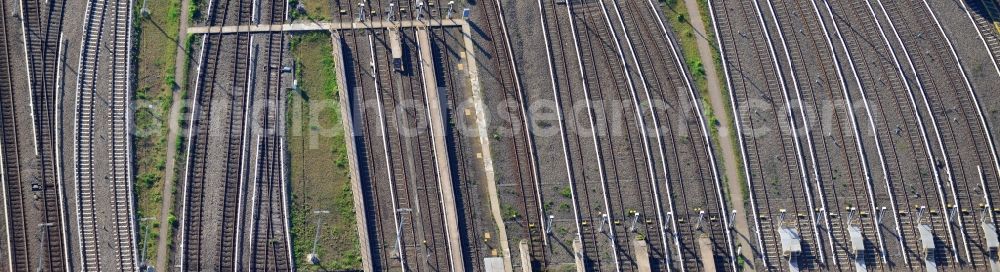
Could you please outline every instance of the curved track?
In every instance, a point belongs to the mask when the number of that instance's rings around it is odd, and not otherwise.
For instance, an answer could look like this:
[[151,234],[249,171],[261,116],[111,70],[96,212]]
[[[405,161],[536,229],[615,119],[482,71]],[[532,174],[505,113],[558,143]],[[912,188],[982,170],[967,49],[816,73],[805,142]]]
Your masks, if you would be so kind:
[[[677,52],[674,34],[665,26],[656,6],[652,1],[625,0],[610,2],[623,27],[624,38],[640,83],[636,87],[640,86],[652,112],[652,122],[645,121],[654,127],[659,155],[666,161],[661,163],[663,176],[656,175],[660,179],[666,179],[670,185],[656,194],[669,200],[673,217],[666,220],[679,220],[669,245],[663,245],[671,251],[676,246],[680,256],[673,265],[681,270],[703,270],[698,240],[704,237],[709,238],[716,269],[735,269],[734,250],[729,225],[730,215],[726,206],[713,152],[701,110],[699,97],[692,88],[690,79]],[[651,131],[648,127],[642,131]]]
[[[918,114],[908,78],[903,75],[900,64],[867,3],[858,1],[830,1],[820,7],[821,12],[833,15],[833,28],[837,33],[835,43],[848,52],[847,62],[855,79],[852,85],[858,86],[870,129],[876,132],[874,139],[882,176],[879,186],[875,187],[876,194],[889,198],[882,206],[891,209],[891,216],[882,218],[887,236],[896,239],[886,239],[887,246],[885,263],[891,266],[909,266],[914,269],[923,267],[921,253],[914,249],[919,246],[918,224],[927,224],[938,234],[937,245],[940,249],[952,244],[950,236],[942,236],[950,232],[939,213],[944,205],[940,187],[931,182],[913,183],[907,184],[907,180],[919,180],[934,179],[930,173],[937,177],[937,169],[930,164],[930,148],[922,115]],[[939,250],[933,257],[940,264],[946,261],[946,250]],[[931,212],[918,222],[915,215],[920,214],[920,206]],[[843,11],[835,13],[834,9]]]
[[991,200],[999,195],[1000,188],[988,185],[997,183],[996,152],[986,130],[979,104],[951,43],[938,22],[936,16],[923,1],[880,1],[879,6],[887,17],[894,34],[903,46],[903,52],[910,63],[920,88],[924,106],[931,118],[947,175],[954,207],[947,214],[958,218],[956,234],[962,238],[964,246],[956,256],[959,261],[976,269],[985,269],[990,266],[987,259],[991,253],[986,247],[985,235],[979,225],[981,221],[995,224],[994,213],[981,207],[997,207]]
[[[876,256],[884,247],[881,230],[876,225],[873,215],[878,214],[874,200],[868,163],[865,159],[863,146],[859,139],[852,99],[846,90],[837,57],[832,50],[825,27],[813,4],[796,1],[773,0],[765,2],[778,23],[780,41],[791,71],[788,73],[793,80],[798,101],[798,111],[804,121],[814,178],[819,192],[825,225],[832,262],[829,268],[844,269],[855,269],[855,262],[876,268]],[[861,233],[865,251],[859,255],[853,251],[849,232],[852,227]],[[830,100],[845,104],[833,107],[831,115],[821,112]],[[803,35],[794,35],[785,33],[797,33]]]
[[[779,270],[794,265],[802,269],[811,269],[824,260],[824,251],[820,244],[809,181],[797,130],[791,128],[797,125],[791,108],[783,74],[776,60],[775,51],[771,46],[768,31],[761,20],[751,20],[761,10],[755,1],[710,1],[710,8],[722,50],[723,62],[729,87],[735,93],[731,98],[745,163],[744,168],[750,187],[750,197],[758,249],[766,251],[753,253],[764,260],[757,269]],[[796,230],[801,238],[802,251],[790,260],[782,257],[779,232],[784,226]]]
[[[74,170],[76,181],[78,209],[77,213],[80,239],[80,251],[83,269],[88,271],[111,270],[125,271],[138,269],[132,194],[130,118],[131,112],[129,108],[131,88],[131,49],[131,2],[123,3],[116,1],[89,1],[84,31],[85,35],[81,53],[77,98],[75,145],[76,166]],[[99,172],[110,172],[109,176],[112,190],[109,196],[97,188]],[[98,225],[111,225],[114,230],[113,238],[100,237]],[[101,250],[101,238],[114,240],[113,247]],[[98,97],[111,97],[110,105],[94,105]],[[109,130],[111,135],[95,142],[95,136],[100,134],[103,129]],[[110,118],[105,121],[94,110],[99,108],[100,113],[107,113]],[[98,155],[107,150],[107,160],[95,156],[95,146]],[[110,39],[112,51],[101,50]],[[110,197],[110,207],[105,209],[105,197]],[[102,259],[101,253],[110,254]],[[103,214],[110,214],[109,219]],[[109,56],[101,52],[108,52]]]

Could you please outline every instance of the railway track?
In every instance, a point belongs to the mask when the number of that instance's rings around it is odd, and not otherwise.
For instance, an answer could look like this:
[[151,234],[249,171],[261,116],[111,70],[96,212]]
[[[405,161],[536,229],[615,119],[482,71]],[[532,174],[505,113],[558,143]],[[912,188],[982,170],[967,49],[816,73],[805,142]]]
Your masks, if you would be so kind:
[[389,171],[386,155],[385,133],[382,129],[383,123],[380,114],[369,112],[374,108],[370,104],[372,93],[364,90],[379,90],[369,86],[376,86],[374,81],[375,75],[370,63],[360,64],[365,56],[372,54],[369,46],[359,46],[358,40],[368,43],[368,36],[362,31],[347,30],[338,32],[342,38],[344,54],[351,54],[344,58],[345,71],[350,71],[353,75],[346,77],[351,99],[351,105],[355,105],[353,111],[360,114],[361,120],[354,120],[354,126],[359,127],[358,133],[362,136],[362,143],[358,144],[358,159],[361,171],[361,178],[367,182],[362,183],[367,214],[370,229],[369,234],[373,250],[372,255],[373,270],[385,270],[391,267],[391,254],[397,247],[394,239],[397,226],[398,218],[395,212],[397,204],[395,197],[389,197],[389,201],[384,201],[384,194],[394,195],[395,191],[391,187],[393,180],[388,178],[391,174],[381,175]]
[[[900,63],[889,44],[888,37],[875,17],[874,11],[867,2],[849,1],[826,2],[824,11],[832,15],[834,9],[844,10],[845,17],[833,16],[833,26],[839,38],[839,44],[847,52],[848,60],[859,88],[871,129],[879,132],[874,138],[882,168],[885,186],[877,186],[877,194],[888,198],[894,216],[881,218],[892,222],[883,224],[894,226],[888,235],[897,237],[898,250],[889,250],[886,262],[891,267],[908,267],[912,269],[920,269],[928,265],[947,265],[949,252],[957,251],[952,233],[941,213],[945,204],[943,189],[939,180],[938,168],[934,166],[930,143],[922,116],[917,111],[917,104],[908,77],[903,74]],[[928,227],[934,235],[935,252],[923,252],[920,248],[920,235],[917,227],[922,225]],[[925,182],[911,183],[907,180],[922,180]],[[859,29],[860,31],[842,31],[848,28]],[[867,42],[880,39],[881,43]],[[891,91],[873,91],[886,89]]]
[[24,228],[28,229],[37,227],[40,247],[35,253],[41,253],[38,268],[50,270],[71,270],[71,265],[63,206],[62,173],[60,167],[60,111],[57,105],[61,91],[63,55],[65,45],[62,41],[62,19],[65,2],[59,1],[50,2],[21,0],[22,29],[28,73],[28,86],[30,90],[36,160],[29,168],[36,169],[36,174],[29,178],[31,190],[36,202],[37,211],[29,211]]
[[[657,6],[650,1],[611,1],[625,35],[625,39],[647,100],[650,105],[650,112],[661,111],[660,115],[654,114],[651,119],[656,131],[660,156],[666,160],[663,171],[664,177],[657,177],[668,180],[672,185],[664,190],[669,197],[670,212],[680,224],[673,226],[677,235],[672,238],[680,255],[675,266],[683,270],[705,270],[698,254],[698,238],[704,235],[710,239],[714,261],[717,269],[736,269],[732,256],[734,249],[728,223],[730,219],[725,205],[714,157],[698,100],[677,54],[671,33],[667,30],[657,11]],[[682,101],[674,105],[662,105],[668,109],[656,109],[651,105],[666,101]],[[679,111],[685,113],[677,117],[666,113]],[[681,167],[685,162],[694,162],[694,167]],[[660,131],[661,124],[670,124],[668,130]],[[658,199],[656,206],[663,206]],[[663,247],[670,249],[665,241]],[[651,58],[637,56],[657,56]],[[665,150],[673,150],[668,154]]]
[[[665,158],[652,156],[646,125],[649,112],[644,112],[639,103],[650,103],[637,95],[635,82],[624,54],[616,28],[611,18],[621,16],[615,3],[615,13],[611,13],[603,1],[593,2],[569,3],[570,14],[580,14],[570,20],[577,30],[577,45],[581,52],[586,96],[599,107],[604,115],[615,112],[607,109],[622,109],[626,113],[622,116],[598,118],[605,121],[596,129],[612,135],[594,135],[596,140],[603,137],[604,143],[594,143],[600,148],[598,159],[603,155],[616,159],[599,163],[607,175],[605,190],[611,207],[606,220],[615,245],[618,269],[631,270],[638,268],[638,263],[633,256],[633,240],[648,240],[650,266],[658,270],[666,267],[669,259],[666,253],[667,244],[662,208],[656,181],[659,175],[655,165]],[[620,124],[610,124],[610,119],[625,120],[624,135],[614,133]],[[602,63],[614,63],[614,59],[621,59],[621,65],[613,65],[604,70],[597,68]],[[631,50],[631,42],[626,32],[625,38]],[[678,227],[675,223],[669,228],[673,230]],[[629,161],[623,161],[619,158],[633,158]],[[617,20],[621,27],[625,27],[622,21]],[[633,52],[631,60],[637,62]],[[668,175],[664,168],[663,177]]]
[[[600,172],[588,166],[586,156],[596,156],[595,149],[586,140],[579,125],[578,111],[566,111],[575,107],[574,101],[578,101],[580,96],[574,90],[583,89],[582,73],[572,67],[579,64],[575,47],[575,40],[566,36],[573,37],[573,30],[563,22],[569,20],[569,10],[560,8],[555,1],[538,1],[543,33],[546,40],[546,47],[554,98],[557,102],[557,112],[560,116],[560,136],[562,143],[563,155],[566,162],[568,196],[572,201],[571,216],[561,215],[559,217],[572,217],[576,233],[573,234],[573,244],[580,244],[583,255],[573,257],[582,259],[587,267],[601,267],[596,228],[593,224],[600,216],[589,197],[590,192],[587,188],[592,182],[601,180]],[[586,118],[590,121],[590,109]],[[557,214],[549,210],[550,215]],[[567,193],[562,193],[564,198]],[[569,122],[562,120],[574,120]]]
[[[245,123],[248,117],[252,94],[250,82],[253,76],[249,68],[253,62],[251,49],[252,39],[248,32],[230,35],[208,34],[202,36],[201,57],[188,139],[188,156],[184,198],[184,212],[182,222],[181,246],[182,258],[180,262],[182,269],[189,270],[219,269],[230,270],[240,266],[240,252],[244,182],[247,159],[245,155],[248,129]],[[226,0],[220,8],[218,1],[213,1],[209,8],[208,24],[241,25],[249,23],[252,16],[252,5],[241,0]],[[212,129],[222,129],[225,136],[217,138],[209,137]],[[209,160],[218,156],[224,160]],[[222,117],[212,116],[221,113]],[[221,103],[223,108],[216,108]]]
[[[995,197],[998,189],[987,185],[996,180],[996,155],[991,139],[987,134],[979,105],[968,79],[948,38],[941,29],[940,24],[925,2],[888,2],[879,4],[896,36],[901,42],[904,54],[910,63],[922,94],[924,106],[930,116],[944,162],[953,200],[948,213],[949,217],[958,217],[957,226],[965,247],[956,257],[963,265],[967,263],[974,268],[984,269],[989,266],[989,253],[985,246],[986,240],[982,229],[977,227],[982,222],[996,223],[988,207],[995,206],[990,202],[990,189]],[[932,36],[927,40],[913,38],[919,36]],[[950,71],[944,73],[930,71]],[[984,165],[987,171],[982,171]]]
[[[283,132],[284,95],[282,81],[282,63],[285,45],[285,33],[269,32],[266,36],[264,70],[266,80],[264,84],[263,110],[257,119],[262,124],[256,152],[254,181],[250,227],[250,258],[246,267],[253,271],[295,271],[289,231],[287,188],[284,155],[285,154]],[[279,24],[287,20],[286,1],[270,1],[267,19],[267,24]]]
[[[26,212],[24,178],[21,174],[21,164],[20,159],[21,153],[19,144],[14,85],[12,74],[11,52],[9,46],[7,18],[3,15],[0,19],[0,40],[0,48],[3,48],[0,52],[0,181],[2,185],[5,230],[7,255],[6,261],[7,269],[11,271],[31,271],[32,257],[28,245],[29,237]],[[0,12],[7,13],[7,3],[3,1],[0,5]]]
[[[482,180],[481,166],[474,164],[475,159],[470,155],[476,142],[470,142],[467,137],[468,129],[474,121],[470,115],[461,116],[463,110],[470,110],[462,107],[469,99],[469,91],[465,88],[468,78],[455,69],[462,66],[465,59],[458,54],[465,51],[461,31],[456,28],[438,28],[430,30],[435,70],[439,73],[436,78],[438,87],[446,90],[447,104],[444,116],[455,123],[446,127],[450,155],[454,158],[452,162],[452,176],[459,180],[466,181],[458,183],[457,196],[457,210],[461,213],[459,225],[464,226],[462,244],[465,259],[464,266],[471,270],[485,270],[484,258],[492,256],[489,250],[498,247],[484,236],[493,228],[484,218],[491,218],[488,214],[489,207],[484,207],[483,199],[486,199],[483,188],[477,180]],[[447,14],[447,7],[439,4],[437,14]]]
[[[131,3],[114,2],[108,16],[108,1],[89,2],[84,31],[86,36],[81,55],[80,76],[78,80],[76,136],[75,148],[76,160],[75,176],[77,182],[78,220],[80,240],[80,252],[84,270],[134,270],[138,268],[134,232],[135,226],[133,209],[131,169],[130,112],[129,107],[131,84],[131,34]],[[109,171],[106,177],[112,184],[110,218],[99,218],[98,198],[106,196],[95,188],[98,172]],[[115,235],[111,239],[114,245],[110,251],[100,249],[98,225],[112,225]],[[100,110],[109,114],[108,123],[95,116],[95,101],[97,96],[111,96],[109,108]],[[111,36],[110,57],[111,63],[102,63],[101,47],[106,35]],[[94,144],[97,125],[110,131],[108,141]],[[95,159],[95,144],[98,150],[108,150],[107,164],[101,162],[106,160]],[[101,258],[101,252],[108,254],[113,263]],[[111,75],[104,74],[99,67],[107,67]],[[109,90],[109,94],[103,93],[102,88]]]
[[[789,101],[783,74],[780,70],[774,50],[769,43],[770,35],[762,20],[750,20],[752,14],[762,12],[756,2],[751,5],[745,1],[723,1],[721,5],[711,4],[710,8],[720,43],[723,49],[723,61],[729,86],[737,94],[731,97],[745,163],[744,169],[750,185],[750,198],[754,213],[754,226],[763,261],[759,269],[778,270],[791,265],[805,270],[814,268],[825,259],[815,216],[808,175],[805,170],[804,159],[796,129],[791,129],[796,123]],[[779,232],[793,231],[801,240],[801,252],[787,252],[796,255],[788,259],[781,257],[786,255],[781,246]],[[744,52],[737,44],[748,44],[751,52]],[[771,136],[763,133],[777,133],[781,135]],[[787,189],[788,199],[781,190]],[[764,90],[783,90],[778,93]],[[781,148],[777,152],[767,148]],[[801,186],[796,184],[796,180],[802,181]],[[747,27],[745,33],[741,27]],[[736,9],[739,14],[732,14]]]
[[969,1],[959,1],[964,10],[966,11],[967,15],[979,32],[979,36],[989,53],[995,69],[1000,75],[1000,4],[995,1],[987,0],[971,0]]
[[[778,26],[778,34],[788,65],[793,70],[789,74],[794,84],[800,114],[806,128],[806,136],[817,188],[820,194],[820,201],[833,262],[828,267],[840,269],[851,269],[855,267],[878,267],[876,257],[885,247],[880,229],[872,216],[877,214],[868,163],[863,155],[864,149],[859,136],[852,100],[847,90],[837,57],[832,49],[824,22],[820,21],[815,5],[806,5],[801,2],[777,1],[765,1]],[[822,101],[846,101],[846,107],[839,107],[832,112],[832,118],[826,118],[817,113],[808,113],[805,109],[818,109],[823,107]],[[862,252],[856,252],[851,241],[852,230],[862,236]],[[797,32],[806,36],[782,34]],[[821,117],[816,119],[809,118],[807,114]],[[810,120],[816,120],[816,124],[810,125]],[[805,15],[812,13],[815,17]]]
[[[526,99],[512,54],[508,31],[500,0],[488,0],[477,3],[476,8],[482,11],[483,20],[477,22],[483,24],[485,39],[490,42],[483,48],[485,56],[489,56],[493,64],[486,70],[493,73],[501,89],[505,91],[503,102],[506,106],[500,114],[499,126],[512,134],[509,140],[511,154],[504,154],[513,160],[510,165],[514,167],[512,177],[514,184],[498,184],[499,188],[507,185],[515,187],[514,200],[501,196],[501,202],[512,204],[518,216],[513,220],[505,222],[511,239],[522,239],[528,243],[531,264],[519,264],[522,266],[529,265],[535,270],[541,270],[547,262],[547,253],[548,238],[544,231],[544,218],[538,173],[536,150],[532,138],[529,134],[529,126],[526,111]],[[511,260],[520,260],[520,251],[512,250]],[[512,244],[517,244],[521,241],[514,240]]]

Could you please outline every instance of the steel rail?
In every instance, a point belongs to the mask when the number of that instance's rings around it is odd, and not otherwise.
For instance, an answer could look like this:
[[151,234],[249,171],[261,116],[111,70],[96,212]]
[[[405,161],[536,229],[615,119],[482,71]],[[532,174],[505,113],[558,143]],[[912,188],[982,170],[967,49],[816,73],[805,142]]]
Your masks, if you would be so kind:
[[[572,10],[572,2],[566,1],[566,8],[570,18],[571,31],[575,46],[579,65],[586,102],[590,124],[592,132],[594,148],[598,158],[597,161],[601,184],[604,206],[604,211],[606,215],[610,215],[610,206],[608,196],[606,183],[607,183],[603,160],[601,158],[601,150],[599,146],[592,103],[590,96],[589,85],[586,80],[587,76],[584,69],[584,63],[582,59],[582,53],[580,49],[580,44],[577,33],[575,20],[573,18],[574,14]],[[614,227],[609,228],[609,234],[611,249],[614,254],[614,259],[616,270],[621,272],[621,267],[617,252],[618,250],[615,240]]]

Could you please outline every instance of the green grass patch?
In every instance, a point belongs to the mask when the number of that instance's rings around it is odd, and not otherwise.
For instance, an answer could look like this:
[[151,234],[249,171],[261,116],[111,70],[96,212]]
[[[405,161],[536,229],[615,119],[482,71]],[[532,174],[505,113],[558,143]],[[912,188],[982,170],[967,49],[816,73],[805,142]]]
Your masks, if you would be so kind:
[[[177,33],[180,21],[181,0],[145,1],[149,16],[143,16],[141,9],[136,11],[136,46],[138,50],[134,60],[138,63],[137,77],[138,83],[134,98],[136,104],[134,120],[136,132],[134,142],[136,157],[135,187],[137,206],[137,217],[142,218],[159,218],[163,201],[163,192],[166,158],[169,112],[172,101],[172,92],[177,83],[174,58],[177,51]],[[157,220],[145,220],[139,222],[140,240],[140,248],[146,247],[145,256],[152,260],[157,256],[157,243],[161,225]]]
[[[673,0],[668,0],[663,3],[663,11],[670,27],[676,33],[677,41],[681,48],[681,53],[686,61],[687,69],[691,72],[696,88],[704,93],[706,90],[706,80],[703,66],[699,58],[696,40],[698,36],[696,31],[688,20],[689,16],[688,11],[683,1]],[[706,12],[702,16],[708,16]]]
[[192,22],[196,21],[201,19],[202,15],[201,11],[203,7],[204,8],[208,9],[207,8],[203,2],[205,1],[197,0],[188,0],[190,1],[188,9],[189,9],[189,16],[188,20]]
[[[295,72],[300,84],[299,90],[290,91],[288,97],[288,145],[290,156],[292,205],[291,210],[292,237],[295,261],[298,269],[304,271],[361,269],[361,261],[346,147],[339,105],[339,98],[330,37],[327,33],[316,32],[292,37],[292,52],[297,64]],[[312,249],[316,226],[315,210],[328,210],[331,214],[323,215],[317,251],[322,264],[316,266],[306,263],[305,257]]]
[[[289,0],[289,5],[292,9],[291,16],[295,19],[306,19],[314,21],[325,21],[329,17],[333,15],[332,1],[324,0]],[[297,7],[300,3],[304,8],[301,13]]]

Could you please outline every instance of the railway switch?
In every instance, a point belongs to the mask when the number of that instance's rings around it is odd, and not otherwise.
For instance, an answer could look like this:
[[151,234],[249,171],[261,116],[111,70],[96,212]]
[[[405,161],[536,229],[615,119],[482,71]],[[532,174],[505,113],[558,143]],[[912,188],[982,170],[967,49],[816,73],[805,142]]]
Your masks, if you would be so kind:
[[395,3],[390,3],[388,8],[387,9],[387,21],[392,22],[394,19]]
[[359,6],[359,10],[357,18],[358,23],[359,22],[363,22],[365,19],[364,7],[365,7],[364,3],[359,3],[358,6]]
[[554,215],[550,215],[546,218],[548,218],[545,228],[545,233],[547,234],[551,234],[555,216]]
[[635,226],[638,221],[640,215],[638,212],[634,212],[634,216],[629,229],[630,232],[634,232],[635,230]]
[[454,1],[449,1],[448,5],[448,9],[446,17],[447,19],[451,19],[452,16],[454,11]]

